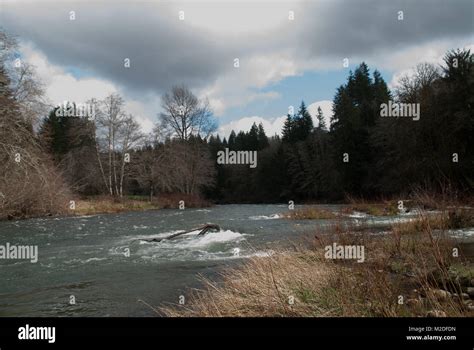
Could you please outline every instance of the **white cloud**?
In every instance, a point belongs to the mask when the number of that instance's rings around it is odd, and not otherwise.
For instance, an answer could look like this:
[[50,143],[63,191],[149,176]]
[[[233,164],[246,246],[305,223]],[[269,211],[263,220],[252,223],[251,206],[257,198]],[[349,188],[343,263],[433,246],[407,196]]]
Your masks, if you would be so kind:
[[142,128],[143,132],[148,133],[152,132],[154,125],[154,120],[150,118],[153,112],[154,111],[150,111],[150,105],[134,100],[126,100],[125,109],[134,116],[135,120],[139,123]]
[[233,129],[237,134],[240,130],[247,132],[249,131],[253,123],[257,124],[262,123],[265,130],[266,136],[272,136],[276,134],[280,135],[286,116],[282,116],[277,118],[270,119],[257,116],[253,116],[249,117],[245,117],[231,122],[227,124],[223,125],[219,128],[218,133],[221,137],[228,137]]
[[392,90],[396,89],[400,77],[412,74],[417,64],[422,63],[430,63],[438,66],[443,65],[443,59],[446,53],[449,50],[456,48],[474,49],[474,36],[473,38],[453,40],[439,40],[408,48],[391,52],[386,52],[382,55],[378,55],[373,58],[375,66],[379,69],[385,69],[394,71],[391,80],[387,83],[388,87]]
[[222,115],[226,109],[233,107],[242,107],[253,101],[258,100],[262,101],[275,99],[281,96],[275,91],[265,92],[258,92],[259,89],[288,77],[299,74],[298,69],[299,64],[291,58],[290,54],[285,54],[281,52],[271,53],[266,52],[264,55],[258,55],[235,57],[239,59],[239,68],[233,67],[234,61],[230,59],[229,64],[233,68],[223,72],[212,84],[198,91],[198,95],[208,97],[212,107],[217,115]]
[[[273,31],[277,28],[289,24],[288,15],[288,10],[293,10],[300,6],[293,1],[263,1],[253,2],[249,0],[241,0],[237,3],[235,0],[219,1],[213,0],[211,6],[203,6],[202,1],[188,1],[184,2],[170,2],[170,7],[166,9],[170,16],[178,16],[178,11],[184,11],[184,18],[183,25],[187,25],[192,27],[205,30],[213,35],[239,35],[254,34],[255,32],[266,33]],[[243,6],[243,2],[247,2],[247,6]]]
[[[84,103],[92,98],[100,100],[112,93],[120,92],[118,88],[112,83],[108,81],[100,79],[84,77],[85,78],[77,78],[60,67],[50,63],[45,55],[40,52],[35,50],[31,44],[23,43],[20,48],[25,61],[35,66],[36,73],[44,85],[46,98],[52,106],[59,104],[65,101],[73,101],[79,103]],[[150,109],[157,108],[150,97],[146,102],[135,100],[124,95],[125,101],[125,110],[134,115],[135,119],[141,126],[144,132],[151,132],[154,124],[153,120],[151,116],[157,113]]]
[[[228,137],[233,129],[237,133],[241,130],[246,132],[249,131],[253,123],[257,124],[262,123],[267,136],[281,135],[283,126],[286,119],[286,115],[274,118],[265,118],[258,116],[244,117],[221,126],[218,131],[218,134],[222,137]],[[329,127],[332,114],[332,101],[326,100],[322,100],[310,104],[307,108],[313,118],[314,125],[317,126],[318,124],[316,117],[318,107],[322,107],[321,108],[325,117],[327,127]]]
[[92,98],[102,99],[111,93],[117,92],[117,88],[111,83],[100,79],[90,78],[85,78],[79,79],[67,72],[63,68],[54,65],[50,63],[45,55],[40,52],[35,50],[31,44],[25,43],[21,45],[21,51],[24,57],[25,61],[35,66],[36,72],[38,76],[45,86],[45,90],[46,96],[53,105],[59,104],[65,101],[74,101],[78,103],[83,103]]
[[[301,76],[306,72],[310,71],[327,70],[342,68],[342,61],[326,60],[322,58],[315,58],[295,57],[291,51],[286,51],[282,49],[273,52],[267,51],[263,54],[239,57],[240,67],[232,69],[222,73],[212,84],[198,91],[198,96],[208,97],[211,105],[216,115],[223,115],[226,109],[234,107],[243,107],[256,100],[264,102],[282,97],[279,93],[274,91],[264,92],[258,92],[258,89],[264,88],[274,83],[277,83],[289,77]],[[233,60],[228,63],[233,65]]]
[[313,120],[314,126],[318,126],[318,122],[316,118],[318,107],[321,107],[321,109],[325,118],[326,126],[328,129],[330,126],[330,120],[333,114],[332,107],[333,102],[329,100],[321,100],[323,101],[318,101],[311,104],[307,107],[311,115]]

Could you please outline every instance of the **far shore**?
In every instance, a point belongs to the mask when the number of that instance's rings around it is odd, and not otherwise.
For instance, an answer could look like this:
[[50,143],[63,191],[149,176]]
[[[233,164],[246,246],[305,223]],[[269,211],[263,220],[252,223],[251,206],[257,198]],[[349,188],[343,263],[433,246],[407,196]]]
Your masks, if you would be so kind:
[[11,220],[18,220],[34,218],[79,216],[128,212],[167,209],[179,209],[182,202],[183,208],[204,208],[213,206],[213,203],[200,197],[195,195],[177,194],[164,194],[151,198],[148,196],[131,196],[115,197],[103,195],[74,198],[69,202],[64,204],[65,209],[58,213],[51,213],[47,212],[41,213],[18,213],[10,214],[0,213],[0,221]]
[[[130,195],[119,197],[104,195],[77,197],[64,204],[64,210],[57,213],[44,212],[38,213],[26,213],[22,212],[12,213],[0,213],[0,221],[50,217],[63,217],[105,214],[166,209],[208,208],[218,204],[283,204],[281,203],[217,203],[197,195],[173,193],[169,194],[160,194],[151,198],[143,195]],[[287,209],[277,214],[286,219],[301,220],[336,219],[339,215],[357,213],[372,216],[393,216],[415,210],[428,210],[473,209],[472,200],[445,201],[431,197],[421,198],[409,199],[401,201],[397,199],[384,199],[370,200],[349,198],[341,201],[330,202],[303,202],[291,205],[289,204]],[[335,204],[343,206],[338,213],[315,206],[333,205]]]

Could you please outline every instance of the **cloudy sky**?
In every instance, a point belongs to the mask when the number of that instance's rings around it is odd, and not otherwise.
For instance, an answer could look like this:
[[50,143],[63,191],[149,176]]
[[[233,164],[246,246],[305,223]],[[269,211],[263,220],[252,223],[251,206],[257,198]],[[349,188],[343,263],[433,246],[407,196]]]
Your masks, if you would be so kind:
[[[282,1],[108,1],[52,1],[48,0],[24,1],[0,0],[0,28],[18,37],[21,44],[21,57],[36,66],[52,105],[67,100],[83,102],[92,97],[101,99],[112,92],[119,92],[126,98],[128,111],[133,113],[145,131],[150,131],[160,111],[160,96],[173,85],[185,84],[199,96],[208,98],[219,122],[221,135],[227,135],[232,128],[247,130],[253,122],[263,122],[268,134],[279,133],[289,106],[298,106],[303,99],[313,113],[320,105],[327,117],[331,115],[331,101],[337,87],[345,81],[350,70],[364,60],[370,68],[379,70],[391,87],[395,86],[398,77],[420,62],[440,63],[447,50],[457,48],[474,48],[474,0],[344,0]],[[123,67],[125,58],[130,59],[130,68]],[[349,58],[349,68],[342,66],[345,58]],[[240,61],[237,69],[234,64],[236,57]],[[403,11],[403,20],[399,20],[399,11]],[[72,10],[76,19],[71,20]]]

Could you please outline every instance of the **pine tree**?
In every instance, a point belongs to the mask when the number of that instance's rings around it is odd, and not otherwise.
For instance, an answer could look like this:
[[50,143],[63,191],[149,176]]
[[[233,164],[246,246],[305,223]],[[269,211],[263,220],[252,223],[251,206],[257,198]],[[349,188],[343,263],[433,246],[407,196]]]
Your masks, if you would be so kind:
[[255,122],[254,122],[251,127],[250,131],[246,134],[246,149],[251,150],[258,150],[259,148],[258,132],[258,128]]
[[269,144],[268,137],[267,137],[263,126],[262,123],[259,123],[258,128],[258,149],[261,150],[269,146]]
[[234,146],[236,150],[247,150],[247,134],[243,131],[241,129],[235,138],[235,146]]
[[293,117],[289,114],[287,114],[287,117],[284,123],[284,125],[282,131],[282,138],[283,142],[292,143],[293,141],[293,134],[294,124]]
[[228,143],[228,148],[231,150],[235,150],[236,148],[236,144],[235,146],[236,140],[236,134],[234,130],[232,130],[229,136]]
[[312,118],[303,100],[297,113],[293,118],[289,113],[282,129],[283,141],[292,144],[297,142],[304,141],[312,132],[314,128]]
[[320,106],[318,106],[317,115],[316,117],[318,121],[318,125],[317,129],[321,131],[326,131],[327,129],[326,123],[322,110]]
[[313,120],[303,100],[302,101],[297,115],[296,124],[296,137],[297,141],[304,141],[310,135],[314,128]]

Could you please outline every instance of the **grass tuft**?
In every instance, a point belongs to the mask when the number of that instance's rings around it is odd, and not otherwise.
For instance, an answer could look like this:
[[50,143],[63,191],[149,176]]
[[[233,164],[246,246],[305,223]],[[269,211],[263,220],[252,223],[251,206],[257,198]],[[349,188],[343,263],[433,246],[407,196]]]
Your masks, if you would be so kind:
[[303,207],[305,208],[296,209],[283,214],[283,217],[293,220],[316,220],[333,219],[337,218],[337,215],[329,210],[315,207]]

